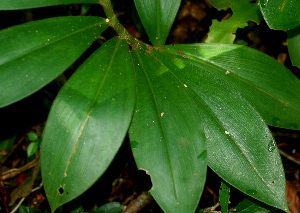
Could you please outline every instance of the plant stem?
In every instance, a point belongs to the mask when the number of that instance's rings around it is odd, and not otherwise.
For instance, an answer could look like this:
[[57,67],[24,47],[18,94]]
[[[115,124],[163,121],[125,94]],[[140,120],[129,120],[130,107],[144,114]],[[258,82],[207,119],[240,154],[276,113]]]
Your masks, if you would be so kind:
[[110,24],[115,30],[119,35],[119,36],[127,41],[129,45],[133,46],[137,46],[142,42],[140,42],[128,33],[128,32],[122,25],[118,20],[113,10],[110,0],[99,0],[99,2],[103,8]]

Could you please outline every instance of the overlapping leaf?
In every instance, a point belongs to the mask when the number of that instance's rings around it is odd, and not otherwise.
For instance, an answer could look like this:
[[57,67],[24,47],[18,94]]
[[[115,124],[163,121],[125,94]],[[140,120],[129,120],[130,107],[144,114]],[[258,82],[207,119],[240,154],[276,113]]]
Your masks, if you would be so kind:
[[0,83],[0,108],[17,101],[33,93],[41,88],[57,77],[61,73],[69,67],[92,43],[108,26],[103,18],[93,17],[61,17],[57,18],[52,18],[25,24],[5,29],[0,32]]
[[300,69],[300,26],[293,29],[287,31],[287,34],[288,38],[287,40],[288,44],[288,49],[290,58],[294,66],[298,66]]
[[278,30],[286,30],[294,28],[300,25],[300,7],[299,0],[275,0],[277,1],[271,0],[260,0],[259,2],[260,6],[263,16],[267,23],[270,28]]
[[142,22],[151,41],[153,45],[158,46],[163,45],[166,40],[177,13],[181,2],[181,0],[134,0],[135,4],[140,17]]
[[300,129],[300,98],[299,100],[300,83],[299,79],[295,76],[286,68],[274,59],[260,52],[253,49],[236,45],[213,45],[215,44],[199,45],[195,44],[181,47],[173,48],[175,51],[184,47],[183,54],[187,54],[200,61],[216,66],[220,70],[219,74],[224,77],[226,75],[226,81],[235,86],[238,90],[255,108],[266,122],[268,125],[293,129]]
[[[270,57],[266,57],[263,63],[258,59],[261,55],[257,52],[245,47],[234,45],[224,45],[222,52],[216,50],[220,45],[177,45],[166,47],[157,52],[153,52],[168,69],[184,83],[194,98],[203,119],[207,140],[208,164],[215,172],[232,185],[247,194],[268,204],[284,210],[286,210],[285,181],[280,157],[273,138],[263,120],[254,108],[241,95],[235,88],[243,87],[239,85],[234,87],[230,79],[235,76],[227,72],[226,67],[217,64],[224,53],[227,58],[234,60],[240,60],[236,53],[241,48],[247,56],[257,57],[257,60],[239,61],[243,66],[235,66],[236,69],[243,67],[244,71],[250,76],[257,71],[258,67],[268,63],[269,60],[273,62]],[[274,67],[262,67],[268,71],[274,71],[275,73],[269,75],[276,75],[276,69]],[[208,55],[214,52],[214,57],[208,58],[203,57],[203,55]],[[285,71],[282,66],[278,72]],[[240,80],[240,78],[236,78],[235,81]],[[244,79],[242,83],[247,84]],[[226,55],[226,50],[230,51]],[[160,86],[164,87],[165,83]],[[255,65],[256,69],[252,69]]]
[[58,95],[52,107],[43,136],[43,140],[41,150],[41,155],[42,173],[44,186],[52,211],[61,205],[75,198],[88,189],[104,172],[114,157],[120,146],[124,138],[130,123],[133,112],[135,97],[135,83],[133,67],[128,46],[125,41],[115,38],[109,41],[88,59],[70,79],[64,86]]
[[147,171],[151,178],[153,186],[150,191],[158,203],[165,212],[194,212],[197,206],[204,186],[206,174],[206,153],[205,138],[201,116],[193,94],[184,82],[166,66],[164,62],[150,53],[151,50],[136,49],[132,52],[137,75],[137,101],[133,119],[129,133],[135,159],[138,167]]
[[1,10],[14,10],[21,9],[34,8],[50,6],[66,4],[78,4],[82,3],[86,4],[91,3],[99,3],[99,0],[44,0],[40,1],[36,0],[1,0],[0,9]]

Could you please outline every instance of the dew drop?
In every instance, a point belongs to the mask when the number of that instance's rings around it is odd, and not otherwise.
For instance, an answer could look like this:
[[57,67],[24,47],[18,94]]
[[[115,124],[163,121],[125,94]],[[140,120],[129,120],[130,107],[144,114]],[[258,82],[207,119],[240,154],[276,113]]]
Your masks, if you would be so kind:
[[230,74],[230,72],[228,71],[226,71],[225,74],[226,75]]
[[109,20],[107,17],[105,20],[108,24]]
[[273,152],[275,150],[276,146],[275,142],[272,140],[272,141],[268,143],[268,150],[269,152]]

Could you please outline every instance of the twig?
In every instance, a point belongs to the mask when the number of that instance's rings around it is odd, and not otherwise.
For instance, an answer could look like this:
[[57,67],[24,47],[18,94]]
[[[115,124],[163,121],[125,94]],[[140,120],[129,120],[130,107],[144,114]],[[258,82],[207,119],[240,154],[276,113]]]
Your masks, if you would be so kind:
[[12,148],[7,154],[8,155],[6,155],[1,159],[0,164],[3,165],[6,161],[14,152],[21,144],[26,137],[26,135],[23,135]]
[[283,151],[284,150],[279,149],[279,153],[286,158],[291,161],[299,165],[300,165],[300,161],[299,161],[290,155]]
[[135,213],[139,212],[142,208],[149,204],[152,200],[152,196],[147,192],[142,192],[138,197],[129,204],[124,212],[125,213]]
[[[18,210],[20,206],[24,201],[26,198],[27,197],[23,197],[18,203],[15,207],[10,213],[14,213]],[[42,188],[43,184],[43,182],[41,182],[40,185],[35,188],[34,187],[31,191],[31,193],[38,190]]]
[[36,161],[37,163],[38,158],[35,159],[27,164],[19,168],[17,168],[11,169],[2,173],[2,180],[4,180],[12,178],[27,170],[32,168],[36,166]]
[[24,202],[25,198],[24,196],[18,203],[15,207],[10,213],[14,213],[19,209],[20,205]]

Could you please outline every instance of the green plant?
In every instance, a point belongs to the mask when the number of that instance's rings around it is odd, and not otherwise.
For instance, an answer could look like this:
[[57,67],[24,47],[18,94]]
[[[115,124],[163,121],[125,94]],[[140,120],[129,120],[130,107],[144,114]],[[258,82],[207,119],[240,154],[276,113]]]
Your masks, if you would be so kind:
[[[288,212],[285,191],[285,180],[281,160],[274,140],[267,125],[300,130],[300,102],[299,98],[300,82],[289,70],[267,55],[247,47],[231,44],[199,44],[164,45],[180,5],[180,0],[145,1],[135,0],[136,7],[153,47],[135,39],[126,31],[116,18],[109,0],[99,0],[108,18],[90,17],[57,17],[11,27],[0,32],[0,106],[4,107],[33,93],[54,79],[75,61],[110,24],[120,36],[111,39],[91,55],[64,85],[53,103],[44,133],[41,148],[41,165],[44,186],[52,211],[86,191],[107,169],[119,148],[128,131],[133,152],[138,167],[146,171],[150,176],[154,187],[150,191],[157,202],[165,212],[194,212],[201,196],[205,182],[207,165],[228,183],[248,195],[269,205]],[[276,29],[291,29],[299,26],[300,19],[296,1],[290,1],[284,5],[282,0],[280,9],[267,0],[253,4],[255,13],[260,9],[269,26]],[[20,9],[72,3],[98,3],[98,0],[51,0],[45,1],[23,0],[3,0],[0,6],[2,10]],[[239,3],[235,0],[210,1],[214,4],[222,3],[222,8],[237,8]],[[231,34],[235,29],[221,31]],[[274,16],[277,12],[286,18],[287,22],[279,15]],[[234,39],[226,39],[231,43]]]

